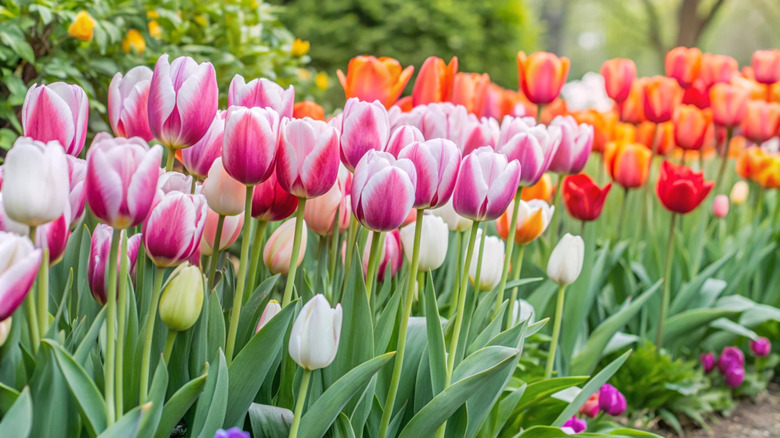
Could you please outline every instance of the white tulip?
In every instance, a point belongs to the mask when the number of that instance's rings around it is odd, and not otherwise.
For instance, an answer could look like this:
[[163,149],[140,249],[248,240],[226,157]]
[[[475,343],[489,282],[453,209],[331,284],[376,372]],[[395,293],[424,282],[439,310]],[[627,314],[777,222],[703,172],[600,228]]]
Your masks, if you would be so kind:
[[0,322],[0,346],[4,345],[4,344],[7,339],[11,329],[12,321],[12,317],[11,316]]
[[560,286],[566,286],[576,281],[582,269],[584,254],[584,242],[580,236],[574,236],[567,233],[559,242],[552,252],[548,262],[547,271],[548,277]]
[[279,302],[276,300],[270,300],[263,311],[256,327],[255,333],[259,332],[273,317],[280,313],[282,309]]
[[[446,257],[448,245],[448,228],[444,220],[437,216],[425,214],[423,216],[419,251],[418,266],[419,271],[426,272],[439,268],[443,263]],[[415,229],[415,222],[404,227],[400,231],[400,236],[405,257],[408,261],[412,260]]]
[[468,231],[472,226],[473,222],[469,219],[463,217],[456,213],[453,206],[452,199],[445,204],[445,205],[439,208],[430,210],[432,214],[442,218],[450,230],[455,231]]
[[[504,243],[501,239],[495,236],[487,236],[485,239],[482,263],[482,268],[479,281],[478,289],[482,291],[488,291],[493,289],[499,284],[501,277],[503,268],[505,248]],[[478,264],[479,247],[481,238],[481,230],[477,233],[474,251],[469,269],[469,275],[472,282],[474,281]]]
[[535,310],[533,306],[527,301],[522,299],[518,299],[513,307],[512,312],[512,325],[528,320],[529,326],[535,322]]
[[2,189],[4,209],[9,218],[29,226],[37,226],[53,221],[62,215],[69,200],[69,176],[67,160],[62,146],[56,141],[45,143],[20,136],[6,156],[4,168],[4,177]]
[[322,294],[318,294],[304,305],[292,328],[289,343],[289,354],[296,363],[308,371],[327,367],[334,359],[338,351],[342,321],[342,309],[339,303],[333,310],[328,301]]

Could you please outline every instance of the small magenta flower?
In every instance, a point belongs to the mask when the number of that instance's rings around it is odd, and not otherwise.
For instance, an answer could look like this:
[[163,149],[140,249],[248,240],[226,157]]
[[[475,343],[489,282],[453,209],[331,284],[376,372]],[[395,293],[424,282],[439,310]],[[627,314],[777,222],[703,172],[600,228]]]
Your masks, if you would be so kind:
[[263,108],[270,108],[277,112],[281,118],[292,118],[295,98],[295,92],[293,86],[284,89],[276,83],[265,78],[254,79],[247,83],[243,76],[236,74],[233,78],[230,85],[228,93],[228,107],[235,105],[250,108],[254,107]]
[[480,147],[462,160],[453,194],[453,207],[458,214],[466,218],[477,221],[488,221],[497,219],[505,210],[516,194],[521,173],[520,164],[516,161],[508,162],[507,157],[494,151],[489,147]]
[[728,370],[735,367],[743,368],[745,360],[743,352],[738,347],[730,346],[726,346],[723,350],[718,360],[718,368],[724,376]]
[[351,204],[353,213],[358,221],[366,227],[374,231],[389,231],[397,228],[403,224],[409,213],[415,201],[416,174],[413,163],[407,159],[396,160],[390,153],[371,150],[361,160],[355,169],[351,192]]
[[613,386],[609,384],[604,384],[599,391],[599,408],[606,413],[612,416],[617,416],[623,413],[626,408],[626,400],[622,393],[621,393]]
[[425,142],[418,142],[410,144],[400,152],[399,159],[409,159],[414,166],[417,180],[413,207],[418,209],[425,208],[436,208],[442,206],[448,202],[452,195],[455,185],[461,160],[460,152],[454,142],[444,139],[436,139]]
[[765,337],[760,337],[755,340],[750,340],[749,344],[751,350],[755,356],[760,357],[768,356],[771,351],[771,343],[769,339]]
[[569,428],[575,434],[581,433],[581,432],[585,431],[587,427],[587,423],[584,419],[580,419],[575,416],[573,416],[563,424],[562,428]]
[[385,107],[379,101],[369,102],[364,102],[352,97],[346,103],[342,117],[340,144],[341,144],[341,161],[352,172],[364,155],[370,150],[383,151],[387,145],[390,133],[389,119]]
[[730,387],[734,388],[739,387],[742,383],[744,379],[744,366],[733,366],[724,373],[724,377],[726,384]]
[[716,360],[713,353],[709,352],[700,355],[700,359],[703,369],[705,373],[709,373],[715,369],[716,364]]

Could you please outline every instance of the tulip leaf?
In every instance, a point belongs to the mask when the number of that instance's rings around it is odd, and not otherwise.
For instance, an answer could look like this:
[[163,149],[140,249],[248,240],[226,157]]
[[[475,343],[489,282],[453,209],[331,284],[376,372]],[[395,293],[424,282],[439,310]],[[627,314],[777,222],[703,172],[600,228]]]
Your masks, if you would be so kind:
[[403,291],[396,291],[389,298],[376,323],[374,348],[375,346],[375,354],[381,354],[388,351],[390,340],[394,333],[394,326],[397,321],[399,307]]
[[148,415],[146,415],[138,434],[141,437],[148,437],[153,436],[159,425],[163,410],[166,392],[168,384],[168,373],[165,361],[159,360],[152,380],[152,384],[149,393],[149,400],[152,404]]
[[[678,339],[682,336],[691,332],[691,331],[705,326],[714,320],[742,312],[738,309],[728,308],[698,308],[685,311],[666,319],[664,325],[663,340],[664,344],[672,340]],[[655,336],[655,330],[651,330],[648,336],[653,340]]]
[[538,282],[543,280],[543,277],[534,277],[530,278],[525,278],[517,280],[507,282],[505,286],[505,291],[508,291],[513,288],[521,286]]
[[74,360],[81,365],[85,365],[88,356],[91,350],[95,347],[95,343],[98,338],[100,331],[106,316],[106,310],[105,305],[96,316],[85,337],[81,341],[73,356]]
[[262,304],[267,301],[269,294],[280,278],[280,274],[276,274],[268,278],[255,288],[247,302],[242,305],[238,328],[238,338],[235,345],[236,351],[240,351],[249,340],[254,333],[255,326],[263,309]]
[[334,438],[355,438],[356,436],[348,417],[341,411],[336,419],[333,424],[331,431],[333,434]]
[[101,433],[97,438],[133,438],[137,437],[146,438],[139,435],[140,428],[147,415],[146,415],[151,407],[152,403],[148,401],[148,403],[138,406],[126,413],[113,425]]
[[227,406],[228,396],[228,371],[225,356],[221,349],[218,349],[218,356],[213,362],[217,364],[210,371],[206,381],[204,390],[199,399],[197,404],[191,436],[201,438],[212,438],[218,429],[223,425]]
[[289,434],[289,430],[294,417],[293,412],[288,409],[275,406],[252,403],[248,411],[249,418],[253,436],[257,437],[272,438],[286,438]]
[[20,394],[17,390],[0,382],[0,414],[6,414]]
[[705,282],[716,274],[736,253],[736,251],[731,251],[713,263],[696,275],[696,277],[686,284],[675,294],[669,309],[672,316],[684,310],[689,303],[701,290]]
[[29,387],[25,387],[5,414],[0,422],[0,436],[5,437],[28,437],[32,429],[33,413],[33,407],[30,395]]
[[212,291],[208,300],[209,306],[208,313],[209,317],[208,324],[208,352],[215,352],[219,349],[225,349],[226,337],[225,320],[220,305],[219,298],[216,291]]
[[285,333],[290,325],[296,307],[288,305],[280,313],[275,316],[256,334],[249,341],[236,357],[228,369],[229,379],[228,400],[224,423],[226,429],[234,426],[238,426],[242,424],[247,412],[272,366],[275,362],[278,353],[281,349]]
[[572,387],[587,381],[587,376],[571,376],[569,377],[562,377],[545,379],[532,383],[528,384],[522,395],[521,399],[516,404],[512,416],[518,415],[531,406],[561,390]]
[[163,408],[161,417],[154,438],[168,438],[174,428],[189,409],[204,389],[208,374],[208,365],[202,376],[195,378],[177,390],[170,398]]
[[528,385],[524,384],[517,388],[514,389],[499,402],[497,415],[492,425],[492,429],[488,435],[491,436],[497,436],[506,423],[513,411],[515,410],[522,398]]
[[442,330],[442,325],[437,306],[435,293],[433,289],[432,280],[429,276],[425,289],[425,309],[428,345],[428,356],[431,379],[432,393],[433,397],[444,390],[447,371],[445,357],[446,357],[445,342]]
[[357,392],[364,388],[375,374],[394,357],[395,351],[374,358],[352,369],[334,383],[311,405],[301,421],[299,436],[303,438],[308,437],[317,438],[323,436],[342,410]]

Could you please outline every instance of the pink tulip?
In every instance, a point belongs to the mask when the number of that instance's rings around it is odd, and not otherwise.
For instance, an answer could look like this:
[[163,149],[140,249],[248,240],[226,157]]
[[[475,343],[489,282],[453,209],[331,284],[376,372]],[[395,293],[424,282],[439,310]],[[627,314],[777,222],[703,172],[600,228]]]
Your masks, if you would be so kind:
[[189,148],[182,150],[182,162],[184,166],[191,175],[200,179],[205,179],[211,166],[216,159],[222,156],[223,138],[225,127],[225,123],[226,111],[218,111],[205,135]]
[[399,227],[410,212],[415,200],[415,190],[417,178],[413,163],[407,159],[396,159],[386,152],[369,151],[361,160],[355,170],[351,191],[351,205],[353,213],[358,221],[364,226],[375,231],[389,231]]
[[201,192],[206,198],[209,208],[220,214],[227,216],[234,216],[244,212],[246,192],[246,186],[232,178],[226,171],[223,166],[222,158],[217,158],[213,163],[202,186]]
[[417,209],[426,208],[437,208],[447,203],[452,196],[461,160],[460,152],[454,142],[444,139],[435,139],[430,141],[413,143],[401,151],[399,158],[410,160],[414,166],[416,175],[416,187],[413,207]]
[[234,179],[246,185],[255,185],[266,180],[274,170],[275,159],[278,141],[279,115],[272,109],[250,108],[231,106],[227,112],[223,141],[222,158],[225,169]]
[[217,112],[218,104],[218,91],[215,68],[208,62],[200,64],[190,57],[178,57],[170,63],[168,55],[164,54],[157,61],[151,81],[148,103],[149,124],[152,133],[159,142],[170,148],[177,149],[190,147],[206,134]]
[[427,111],[427,105],[421,105],[413,108],[408,112],[403,112],[400,107],[396,106],[391,107],[388,111],[388,118],[390,122],[391,132],[401,126],[413,126],[420,129],[422,117]]
[[27,92],[22,109],[21,118],[24,135],[38,141],[47,142],[57,140],[62,146],[67,154],[75,156],[79,155],[84,145],[87,133],[88,113],[88,98],[83,89],[77,85],[56,82],[48,85],[33,85]]
[[75,227],[84,215],[85,211],[86,197],[85,185],[86,179],[87,164],[86,160],[80,159],[69,155],[67,158],[69,175],[70,191],[69,197],[70,205],[70,214],[69,223],[72,229]]
[[204,195],[191,195],[178,192],[170,192],[162,200],[151,212],[143,227],[143,238],[147,254],[154,264],[160,267],[168,267],[175,266],[187,260],[200,244],[207,213],[207,203]]
[[[244,221],[244,213],[238,215],[225,217],[222,232],[220,235],[220,251],[230,247],[238,238],[241,233]],[[213,246],[219,215],[215,211],[208,209],[200,243],[200,254],[204,256],[212,255],[213,251]]]
[[[377,281],[385,281],[388,265],[390,268],[390,277],[394,277],[401,267],[403,263],[403,254],[402,245],[400,237],[400,232],[396,230],[385,233],[384,240],[384,246],[381,248],[378,259],[377,276]],[[367,275],[367,271],[373,232],[370,232],[363,252],[362,261],[363,276]]]
[[700,359],[704,373],[709,373],[715,369],[716,365],[716,360],[712,352],[708,352],[700,355]]
[[509,161],[518,161],[522,172],[519,184],[523,186],[531,186],[537,183],[542,176],[548,169],[561,143],[561,128],[557,126],[546,127],[541,124],[528,129],[524,132],[517,133],[505,143],[499,144],[499,151],[505,155]]
[[162,150],[160,146],[155,146],[150,149],[144,141],[137,137],[129,139],[104,137],[92,143],[87,156],[87,174],[85,184],[86,198],[93,213],[102,221],[115,228],[128,228],[140,224],[149,213],[156,192]]
[[425,141],[423,134],[416,127],[408,125],[402,125],[393,130],[387,145],[386,151],[397,158],[402,149],[408,145],[415,142],[421,142]]
[[270,300],[267,304],[263,311],[255,329],[255,333],[259,332],[273,317],[280,313],[282,309],[280,303],[276,300]]
[[505,116],[501,122],[500,128],[500,132],[497,144],[501,145],[505,144],[518,133],[526,132],[530,128],[536,126],[536,120],[532,117],[520,116],[522,117]]
[[286,90],[276,83],[265,78],[255,79],[247,83],[243,76],[237,74],[232,79],[228,93],[228,107],[235,105],[251,108],[253,107],[268,108],[275,110],[281,118],[292,118],[294,105],[295,95],[294,89],[291,85]]
[[276,172],[279,183],[288,192],[294,196],[308,198],[319,196],[327,192],[332,186],[337,178],[339,166],[339,131],[323,122],[308,118],[291,120],[287,119],[282,121],[280,129],[280,142],[277,159]]
[[459,144],[461,137],[462,128],[469,115],[467,109],[461,105],[454,105],[451,103],[437,103],[427,105],[426,109],[420,118],[419,127],[425,139],[443,138],[452,140]]
[[768,338],[764,337],[759,337],[758,339],[749,341],[749,346],[751,351],[755,356],[759,357],[763,357],[768,356],[771,352],[771,342]]
[[48,248],[49,252],[49,261],[51,267],[60,261],[64,255],[68,241],[71,235],[69,217],[70,219],[70,212],[68,207],[65,214],[59,218],[37,228],[36,235],[35,247],[41,249]]
[[340,140],[341,148],[341,161],[349,170],[353,171],[360,160],[369,150],[383,151],[387,144],[390,131],[388,116],[384,105],[377,101],[370,103],[361,101],[356,98],[350,98],[344,108]]
[[344,198],[338,183],[332,186],[330,190],[323,195],[309,200],[306,205],[304,216],[308,229],[321,236],[326,236],[332,234],[334,221]]
[[469,219],[477,221],[488,221],[497,219],[506,209],[516,193],[520,179],[520,164],[516,161],[508,162],[506,156],[495,152],[489,147],[482,147],[465,157],[462,161],[453,194],[453,207],[458,214]]
[[[292,255],[296,219],[290,219],[279,226],[270,236],[264,247],[263,256],[264,263],[272,274],[288,274]],[[300,266],[304,258],[307,239],[306,225],[304,220],[299,253],[296,265]]]
[[558,116],[554,118],[550,126],[558,126],[561,130],[561,143],[550,164],[548,170],[552,172],[571,174],[578,174],[584,169],[592,149],[594,137],[594,130],[591,125],[583,124],[578,125],[575,119],[571,116]]
[[140,137],[148,142],[154,138],[149,126],[148,107],[148,99],[153,71],[145,66],[137,66],[128,71],[124,76],[120,73],[116,73],[110,83],[108,93],[108,116],[114,134],[119,137]]
[[159,176],[157,189],[164,195],[171,193],[179,193],[190,194],[192,190],[192,186],[193,180],[192,176],[185,175],[179,172],[173,171],[168,172],[161,172],[160,176]]
[[462,127],[461,135],[459,140],[458,145],[464,156],[472,152],[479,147],[484,146],[488,146],[495,148],[500,130],[499,126],[495,119],[489,118],[478,119],[472,114],[470,114]]
[[758,50],[753,53],[752,58],[752,66],[756,81],[765,84],[771,84],[780,81],[780,50],[776,49],[771,49],[769,50]]
[[284,220],[293,214],[297,208],[298,204],[298,198],[285,191],[278,182],[275,172],[268,179],[254,188],[251,214],[253,218],[263,221],[270,222]]
[[735,366],[728,369],[724,374],[724,380],[728,386],[734,388],[739,387],[743,383],[745,371],[743,366]]
[[11,316],[22,303],[34,282],[38,272],[42,258],[41,250],[35,249],[28,238],[0,231],[0,321],[4,320]]
[[[107,272],[106,268],[110,253],[113,230],[110,226],[103,224],[98,224],[92,234],[89,258],[87,262],[87,279],[93,296],[98,303],[102,305],[106,304],[106,276]],[[134,273],[141,237],[140,233],[128,238],[127,247],[127,263],[129,273]],[[117,272],[120,265],[120,260],[117,260]]]
[[728,196],[724,194],[721,194],[716,196],[713,202],[713,216],[720,218],[724,218],[728,215],[729,209],[729,200]]

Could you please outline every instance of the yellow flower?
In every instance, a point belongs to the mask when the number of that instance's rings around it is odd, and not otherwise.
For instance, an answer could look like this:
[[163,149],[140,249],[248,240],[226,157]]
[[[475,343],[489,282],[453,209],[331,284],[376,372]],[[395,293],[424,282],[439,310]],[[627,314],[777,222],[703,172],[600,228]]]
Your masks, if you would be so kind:
[[134,29],[130,29],[127,34],[126,38],[123,38],[122,43],[122,48],[125,53],[130,53],[132,47],[140,54],[143,53],[146,47],[145,41],[142,35],[138,30]]
[[78,13],[68,29],[68,33],[75,38],[84,41],[91,41],[93,37],[93,30],[96,23],[86,10],[83,10]]
[[290,55],[294,57],[300,57],[305,55],[309,51],[310,45],[309,41],[305,41],[300,39],[295,39],[292,44],[292,49],[291,47]]
[[328,85],[328,78],[327,74],[323,72],[320,72],[316,74],[314,82],[317,88],[323,90],[327,89]]
[[151,20],[148,24],[148,29],[149,33],[153,38],[158,39],[162,36],[162,31],[161,27],[157,21],[155,20]]
[[154,10],[151,10],[147,12],[147,18],[150,19],[154,19],[159,18],[159,14],[158,12]]
[[306,81],[311,79],[311,72],[308,70],[303,68],[299,68],[301,69],[298,69],[298,74],[299,78],[303,81]]
[[209,23],[207,16],[201,14],[194,17],[194,21],[198,24],[203,27],[206,27]]

